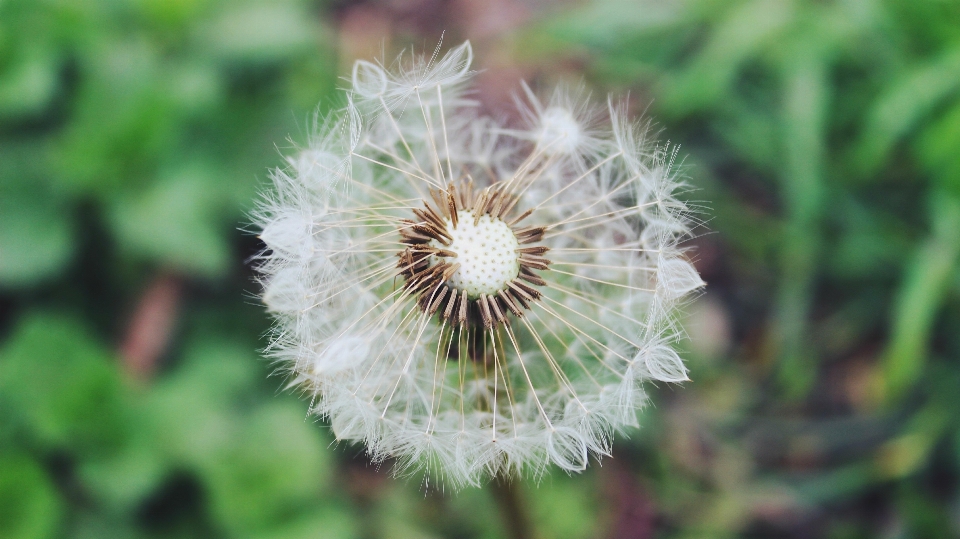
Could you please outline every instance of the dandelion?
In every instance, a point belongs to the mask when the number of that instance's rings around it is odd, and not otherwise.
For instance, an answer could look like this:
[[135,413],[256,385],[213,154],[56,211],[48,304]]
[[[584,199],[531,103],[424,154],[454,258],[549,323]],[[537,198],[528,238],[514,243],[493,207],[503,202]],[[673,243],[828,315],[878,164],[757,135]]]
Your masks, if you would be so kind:
[[677,244],[689,234],[689,210],[674,194],[682,187],[674,164],[675,150],[647,141],[647,129],[629,122],[618,105],[596,110],[574,94],[558,92],[544,105],[525,87],[524,126],[509,126],[479,114],[469,92],[471,49],[468,42],[442,56],[402,58],[389,68],[362,60],[355,64],[344,110],[321,123],[309,144],[272,175],[276,187],[255,216],[266,248],[260,262],[265,302],[278,322],[268,352],[312,398],[312,411],[328,420],[337,439],[364,443],[373,460],[396,459],[399,470],[423,470],[452,487],[478,484],[488,477],[541,473],[552,464],[571,472],[583,470],[591,459],[609,454],[613,433],[636,425],[636,410],[645,403],[644,381],[682,382],[688,373],[673,346],[680,333],[673,314],[679,302],[704,284]]

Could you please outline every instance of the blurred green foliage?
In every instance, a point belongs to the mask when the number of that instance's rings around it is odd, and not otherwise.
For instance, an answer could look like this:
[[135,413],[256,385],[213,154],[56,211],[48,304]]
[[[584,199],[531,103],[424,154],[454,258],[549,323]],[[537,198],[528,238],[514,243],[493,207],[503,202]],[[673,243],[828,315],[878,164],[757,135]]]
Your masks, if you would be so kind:
[[[810,389],[819,355],[807,329],[818,290],[845,285],[849,296],[875,297],[874,284],[889,287],[902,280],[892,318],[893,334],[877,390],[894,399],[920,380],[936,315],[955,280],[960,228],[960,174],[954,149],[959,145],[956,108],[960,105],[960,5],[950,1],[840,0],[828,2],[783,1],[693,2],[684,10],[679,3],[650,3],[638,11],[649,14],[640,29],[604,15],[626,7],[616,0],[602,0],[546,26],[539,38],[546,48],[575,44],[588,50],[596,76],[612,86],[642,82],[655,98],[652,113],[692,146],[695,159],[716,175],[706,186],[705,200],[715,201],[716,221],[710,224],[759,265],[779,258],[779,280],[770,349],[778,357],[786,392],[795,396]],[[732,174],[775,183],[769,190],[777,198],[766,206],[741,202]]]
[[[579,539],[591,537],[950,537],[960,534],[960,427],[957,419],[960,346],[960,3],[950,0],[689,0],[589,0],[516,31],[519,61],[546,67],[559,58],[575,58],[589,84],[631,97],[688,156],[685,166],[713,233],[697,239],[709,288],[689,314],[707,324],[729,323],[730,335],[713,342],[692,326],[689,355],[695,382],[676,390],[656,389],[657,408],[643,411],[641,433],[618,443],[614,465],[523,486],[540,537]],[[255,354],[268,327],[246,260],[259,248],[254,236],[240,232],[267,169],[281,163],[277,145],[306,141],[311,114],[332,106],[338,66],[328,6],[299,0],[0,0],[0,537],[18,539],[55,537],[490,538],[503,536],[493,500],[477,489],[448,497],[415,479],[391,481],[365,464],[358,448],[337,448],[295,395],[277,394],[282,381]],[[122,351],[137,301],[158,275],[172,275],[186,288],[169,349],[149,381],[133,375]]]
[[[748,483],[769,481],[794,487],[791,504],[838,502],[896,492],[891,509],[899,528],[883,532],[891,537],[948,537],[960,533],[956,518],[958,454],[960,435],[956,397],[960,293],[960,160],[955,149],[960,148],[960,3],[948,0],[902,0],[626,2],[619,0],[596,0],[542,25],[526,39],[526,50],[548,57],[559,49],[587,58],[588,77],[607,88],[640,89],[641,100],[669,137],[684,144],[696,199],[706,201],[709,228],[718,232],[694,243],[723,251],[721,264],[706,268],[707,295],[720,294],[733,315],[733,355],[745,368],[718,365],[712,370],[694,367],[693,378],[708,385],[730,384],[729,376],[744,376],[749,392],[721,423],[735,433],[716,433],[724,446],[755,435],[786,437],[790,444],[811,444],[800,452],[817,464],[791,471],[789,447],[780,466],[764,467],[757,448],[736,456],[762,468],[740,479]],[[832,516],[830,525],[801,536],[866,537],[881,533],[881,523],[844,519],[842,511]],[[720,512],[695,526],[720,536],[757,528],[757,520],[730,520]],[[756,502],[746,499],[736,511],[749,513]],[[841,420],[850,428],[831,433],[830,424]],[[951,477],[932,492],[929,480]]]
[[[0,353],[0,536],[5,538],[174,536],[315,537],[318,528],[330,537],[353,537],[357,528],[349,509],[338,510],[327,439],[292,398],[278,398],[255,351],[267,322],[256,307],[243,305],[242,291],[253,287],[241,261],[254,252],[237,230],[256,197],[258,178],[280,159],[275,144],[303,128],[298,126],[333,90],[335,57],[316,5],[302,1],[234,2],[209,0],[75,1],[0,1],[0,287],[3,291],[3,344]],[[190,278],[210,292],[175,331],[185,332],[167,372],[148,387],[125,376],[112,343],[120,338],[135,295],[158,267]],[[205,509],[195,514],[191,498],[202,499]]]
[[292,111],[308,112],[332,90],[334,59],[313,5],[298,1],[257,2],[183,1],[56,1],[8,0],[0,5],[0,119],[3,123],[2,179],[3,223],[0,245],[0,278],[9,285],[29,285],[60,274],[75,254],[77,202],[94,206],[125,259],[169,266],[196,275],[223,277],[231,263],[232,228],[255,198],[257,172],[276,161],[275,144],[290,134]]

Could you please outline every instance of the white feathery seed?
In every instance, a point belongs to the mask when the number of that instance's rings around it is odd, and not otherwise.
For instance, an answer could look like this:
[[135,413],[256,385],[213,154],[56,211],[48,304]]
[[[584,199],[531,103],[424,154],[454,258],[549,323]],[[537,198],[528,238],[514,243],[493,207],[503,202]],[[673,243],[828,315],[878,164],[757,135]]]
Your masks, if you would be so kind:
[[540,128],[537,134],[537,141],[543,147],[545,152],[551,153],[574,154],[582,145],[582,139],[583,135],[580,124],[573,115],[571,111],[563,107],[551,106],[542,115]]
[[502,475],[539,474],[552,464],[570,472],[583,470],[590,460],[609,453],[613,433],[636,425],[636,410],[646,402],[645,381],[683,382],[688,372],[673,346],[682,333],[675,319],[676,306],[704,284],[677,244],[689,235],[690,211],[675,194],[684,187],[674,164],[676,150],[647,141],[647,129],[627,121],[620,107],[593,108],[576,92],[556,91],[544,106],[525,85],[521,128],[479,114],[469,93],[471,48],[466,42],[443,56],[402,58],[389,68],[363,60],[355,65],[345,108],[321,124],[309,144],[272,175],[274,186],[255,215],[266,249],[259,258],[264,301],[277,320],[268,353],[312,399],[312,412],[328,419],[337,439],[364,444],[374,460],[396,459],[399,471],[425,470],[435,481],[457,488]]

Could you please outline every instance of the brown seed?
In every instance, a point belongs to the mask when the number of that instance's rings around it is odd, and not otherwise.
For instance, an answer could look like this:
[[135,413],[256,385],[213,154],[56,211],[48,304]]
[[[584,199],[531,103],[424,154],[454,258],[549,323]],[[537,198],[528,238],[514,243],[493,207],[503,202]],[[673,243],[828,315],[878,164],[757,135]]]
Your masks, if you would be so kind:
[[458,321],[461,326],[465,325],[467,321],[467,311],[468,303],[467,299],[466,292],[461,293],[462,300],[460,306],[459,312],[459,316]]
[[498,218],[503,207],[505,202],[505,197],[501,190],[497,189],[495,193],[495,198],[491,204],[491,208],[490,213],[492,217]]
[[520,198],[519,196],[511,196],[509,203],[505,205],[503,209],[498,213],[498,217],[502,219],[506,215],[511,211],[512,211],[516,204],[519,202]]
[[[534,288],[520,280],[516,280],[512,282],[518,288],[524,291],[528,296],[532,300],[536,300],[542,295],[540,291]],[[544,284],[540,286],[547,284],[541,280]]]
[[448,263],[448,267],[443,273],[441,277],[442,280],[447,281],[458,271],[461,266],[459,263]]
[[436,238],[430,235],[426,235],[416,232],[409,230],[401,230],[400,232],[403,238],[404,243],[411,244],[417,244],[428,243]]
[[538,286],[544,286],[548,283],[536,275],[529,274],[525,274],[521,271],[520,277],[524,280]]
[[477,300],[479,305],[483,324],[487,328],[491,328],[493,325],[493,319],[491,315],[490,308],[487,302],[487,296],[484,294]]
[[[436,204],[440,211],[440,213],[443,213],[445,207],[444,198],[446,198],[442,196],[442,191],[434,188],[430,188],[429,190],[431,197]],[[425,206],[433,212],[433,208],[429,206],[425,201],[424,204]]]
[[529,268],[541,270],[547,270],[550,263],[549,259],[533,255],[522,254],[519,260],[520,264]]
[[505,309],[501,308],[500,301],[496,296],[488,296],[488,301],[491,307],[494,317],[497,322],[503,323],[507,323],[508,319],[504,315],[504,310]]
[[484,212],[484,207],[488,198],[489,194],[489,190],[484,190],[480,195],[474,206],[474,226],[477,226]]
[[468,182],[467,187],[464,191],[464,196],[466,200],[464,207],[467,209],[474,209],[476,201],[474,197],[475,192],[474,179],[468,175]]
[[458,293],[457,289],[453,289],[452,294],[448,302],[444,312],[443,317],[453,322],[453,314],[455,305],[458,297]]
[[497,294],[507,307],[514,315],[519,317],[522,316],[522,311],[515,301],[513,299],[511,294],[506,290],[500,290]]
[[518,236],[518,243],[523,244],[535,243],[543,239],[543,235],[544,229],[540,228],[536,233],[522,237],[522,238]]
[[434,212],[432,208],[428,207],[424,210],[414,208],[413,211],[420,219],[428,224],[445,231],[446,225],[440,217]]
[[[511,286],[510,297],[518,304],[523,306],[523,308],[528,310],[531,308],[530,305],[523,295]],[[528,298],[532,301],[533,301],[533,298]]]
[[[451,221],[453,227],[456,228],[458,224],[458,210],[455,197],[452,192],[448,194],[447,202],[448,204],[448,209]],[[455,189],[451,183],[450,190]]]
[[443,303],[443,302],[450,290],[447,286],[440,284],[442,285],[438,285],[438,290],[433,300],[430,304],[427,312],[431,315],[435,314],[436,312]]
[[518,216],[508,223],[507,222],[508,226],[512,227],[533,213],[533,208],[530,208]]
[[527,247],[519,248],[518,252],[522,254],[527,254],[540,255],[545,253],[550,249],[545,246],[536,246],[534,247]]

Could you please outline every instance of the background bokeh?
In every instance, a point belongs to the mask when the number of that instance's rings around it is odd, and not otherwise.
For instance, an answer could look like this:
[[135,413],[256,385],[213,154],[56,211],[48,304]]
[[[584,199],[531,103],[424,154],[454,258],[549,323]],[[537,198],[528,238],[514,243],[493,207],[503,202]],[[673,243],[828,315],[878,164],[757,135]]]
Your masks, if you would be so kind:
[[691,383],[652,388],[653,405],[641,412],[642,429],[616,442],[614,454],[578,477],[556,472],[522,486],[523,502],[541,538],[764,537],[807,538],[942,538],[960,536],[960,2],[953,0],[370,0],[365,2],[286,0],[0,0],[0,534],[1,538],[497,538],[506,532],[487,489],[446,492],[418,477],[393,479],[388,466],[372,466],[358,447],[338,444],[258,354],[269,326],[248,260],[262,247],[246,218],[272,166],[309,137],[315,117],[343,103],[337,91],[355,58],[392,57],[404,47],[426,50],[471,38],[476,52],[481,105],[492,113],[509,115],[521,78],[545,94],[559,82],[585,85],[601,104],[607,93],[627,97],[633,112],[653,119],[662,139],[681,144],[682,168],[705,223],[689,246],[708,287],[686,310]]

